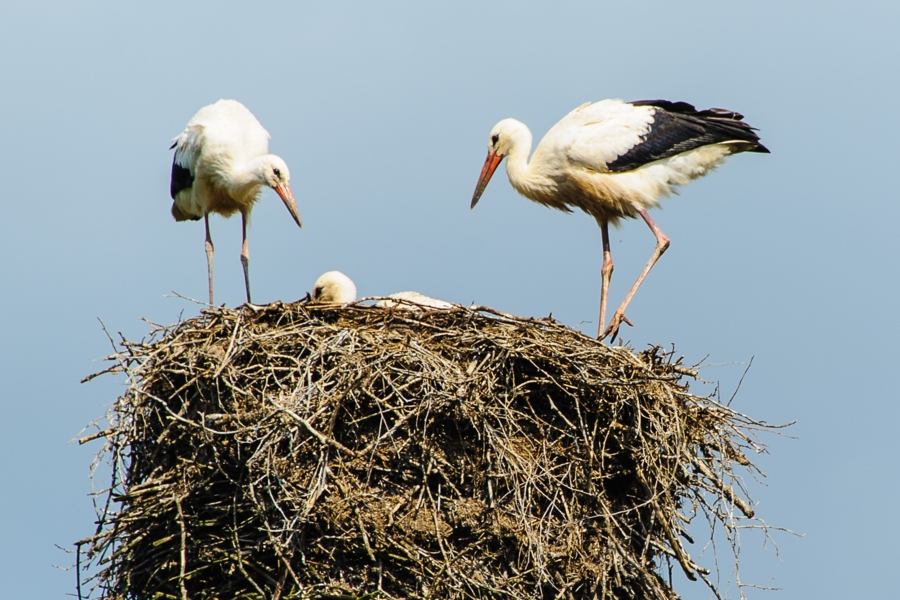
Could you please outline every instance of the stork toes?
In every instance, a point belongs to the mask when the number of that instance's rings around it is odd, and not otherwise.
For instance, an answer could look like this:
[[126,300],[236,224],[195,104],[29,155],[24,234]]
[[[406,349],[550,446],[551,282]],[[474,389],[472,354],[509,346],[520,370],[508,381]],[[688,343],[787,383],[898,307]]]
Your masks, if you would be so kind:
[[597,339],[602,340],[608,337],[610,342],[614,342],[618,334],[620,326],[623,322],[633,328],[633,323],[622,313],[616,311],[613,316],[608,327],[606,329],[604,333]]

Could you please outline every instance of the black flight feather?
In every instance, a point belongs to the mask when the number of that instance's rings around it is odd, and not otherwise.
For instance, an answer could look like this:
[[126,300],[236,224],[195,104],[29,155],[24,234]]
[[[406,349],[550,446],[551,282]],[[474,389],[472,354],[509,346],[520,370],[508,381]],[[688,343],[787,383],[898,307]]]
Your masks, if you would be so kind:
[[191,187],[193,183],[194,178],[189,169],[178,165],[173,157],[172,171],[171,175],[170,190],[171,197],[175,199],[176,195],[180,192]]
[[630,102],[635,106],[650,106],[655,109],[654,120],[649,131],[637,145],[606,166],[612,172],[623,172],[633,170],[653,161],[660,160],[707,145],[725,142],[746,142],[734,145],[733,152],[770,152],[760,142],[754,128],[742,121],[743,115],[737,112],[716,108],[698,111],[690,103],[661,100],[645,100]]

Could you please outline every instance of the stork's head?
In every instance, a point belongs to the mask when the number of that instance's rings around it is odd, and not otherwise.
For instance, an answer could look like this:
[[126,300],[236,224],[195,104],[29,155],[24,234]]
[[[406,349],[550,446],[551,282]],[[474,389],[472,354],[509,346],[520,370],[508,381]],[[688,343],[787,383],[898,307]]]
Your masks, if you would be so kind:
[[516,119],[508,118],[499,122],[493,127],[488,140],[488,153],[472,199],[470,207],[474,208],[495,171],[504,157],[521,149],[530,149],[531,141],[531,135],[526,126]]
[[288,167],[283,159],[275,155],[264,155],[259,159],[258,172],[265,184],[272,188],[280,197],[299,227],[302,227],[302,223],[289,183],[290,179],[290,175]]
[[351,279],[339,271],[329,271],[320,276],[315,283],[312,297],[315,302],[326,303],[344,304],[356,301],[356,288]]
[[509,118],[499,121],[493,128],[488,139],[488,153],[493,152],[504,158],[515,148],[525,145],[530,146],[531,142],[531,134],[525,125],[516,119]]

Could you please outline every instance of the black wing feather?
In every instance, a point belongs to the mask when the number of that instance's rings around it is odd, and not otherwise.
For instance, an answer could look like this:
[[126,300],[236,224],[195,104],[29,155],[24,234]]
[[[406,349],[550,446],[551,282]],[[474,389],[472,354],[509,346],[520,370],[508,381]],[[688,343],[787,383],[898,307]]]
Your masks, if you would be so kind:
[[172,172],[170,186],[170,193],[173,200],[174,200],[177,194],[182,191],[191,187],[193,183],[194,178],[189,169],[188,169],[177,164],[173,156]]
[[651,106],[655,109],[654,120],[649,131],[636,146],[606,166],[612,173],[633,170],[653,161],[660,160],[707,145],[725,142],[743,141],[747,143],[734,145],[733,152],[770,152],[760,142],[754,128],[742,121],[743,115],[737,112],[716,108],[699,111],[690,103],[659,100],[631,101],[634,106]]

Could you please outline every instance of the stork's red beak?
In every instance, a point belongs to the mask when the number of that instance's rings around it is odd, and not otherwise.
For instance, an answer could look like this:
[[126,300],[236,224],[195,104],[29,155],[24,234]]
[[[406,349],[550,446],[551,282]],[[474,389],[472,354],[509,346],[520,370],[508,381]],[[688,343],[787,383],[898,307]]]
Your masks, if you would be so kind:
[[302,222],[291,190],[289,184],[285,182],[274,186],[274,189],[280,197],[298,226],[302,228]]
[[491,178],[504,156],[489,151],[478,181],[471,203],[470,208],[474,208],[480,198]]

